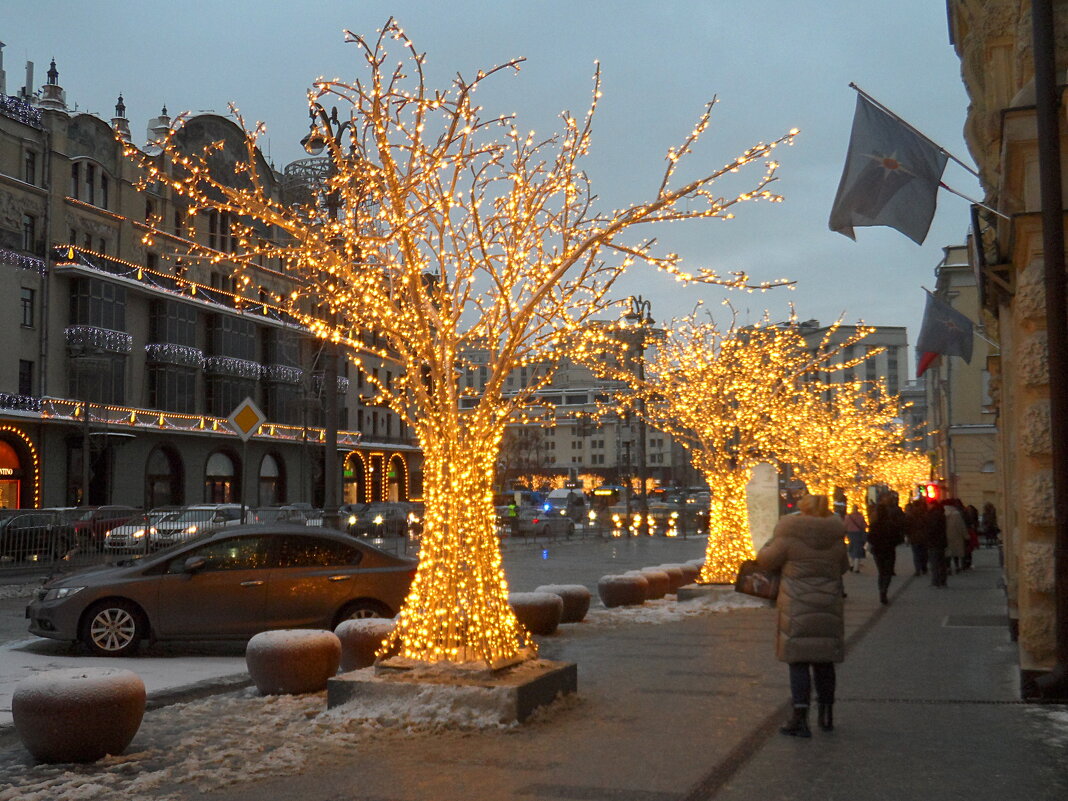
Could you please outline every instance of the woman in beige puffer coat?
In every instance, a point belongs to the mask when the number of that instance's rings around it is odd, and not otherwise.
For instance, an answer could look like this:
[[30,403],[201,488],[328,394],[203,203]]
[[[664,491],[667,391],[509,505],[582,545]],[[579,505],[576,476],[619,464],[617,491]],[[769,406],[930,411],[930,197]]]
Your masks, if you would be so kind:
[[780,731],[793,736],[809,737],[808,712],[814,675],[819,707],[819,723],[822,730],[832,731],[835,682],[834,664],[844,659],[843,575],[849,568],[844,526],[840,518],[830,512],[826,496],[803,497],[799,504],[800,514],[785,516],[778,521],[772,539],[758,552],[757,559],[762,568],[781,571],[781,585],[777,600],[778,624],[776,651],[779,660],[789,663],[794,710],[793,719]]

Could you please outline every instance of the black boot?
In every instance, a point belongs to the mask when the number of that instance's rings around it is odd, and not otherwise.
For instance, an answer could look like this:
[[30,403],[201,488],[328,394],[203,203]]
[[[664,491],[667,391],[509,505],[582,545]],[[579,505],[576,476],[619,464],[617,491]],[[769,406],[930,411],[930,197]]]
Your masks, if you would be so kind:
[[780,728],[780,732],[785,735],[806,738],[811,737],[811,731],[808,724],[808,706],[795,706],[793,710],[793,718]]
[[818,703],[818,723],[821,730],[826,731],[833,731],[833,704]]

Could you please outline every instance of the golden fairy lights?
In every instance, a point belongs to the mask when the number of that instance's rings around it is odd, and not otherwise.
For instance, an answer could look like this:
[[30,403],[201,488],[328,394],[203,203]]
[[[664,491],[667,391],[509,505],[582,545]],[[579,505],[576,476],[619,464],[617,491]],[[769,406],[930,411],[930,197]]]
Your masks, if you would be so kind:
[[831,344],[839,325],[832,326],[814,349],[805,341],[794,319],[777,326],[766,319],[757,326],[720,328],[713,320],[692,316],[677,322],[665,331],[652,359],[646,363],[644,380],[623,360],[602,360],[600,371],[627,384],[634,391],[625,401],[652,426],[666,432],[689,451],[694,465],[704,476],[710,488],[709,535],[700,581],[714,583],[733,582],[741,562],[753,556],[745,491],[754,465],[765,459],[793,460],[795,436],[806,431],[826,389],[824,376],[856,365],[861,359],[845,360],[840,355],[872,330],[862,327],[838,344]]
[[[238,291],[249,291],[259,263],[281,263],[302,282],[282,303],[312,332],[358,353],[376,402],[393,410],[415,431],[423,448],[425,516],[419,568],[392,636],[406,658],[423,661],[504,663],[525,653],[531,641],[512,613],[495,530],[492,484],[503,433],[552,379],[551,355],[573,342],[578,359],[598,342],[583,335],[613,305],[607,292],[626,268],[642,262],[677,279],[761,290],[784,282],[752,282],[745,273],[682,272],[678,255],[656,253],[653,241],[624,236],[631,227],[653,223],[731,217],[733,206],[746,201],[781,200],[771,189],[778,165],[770,158],[776,146],[791,143],[797,131],[751,148],[718,169],[672,186],[685,157],[711,122],[711,103],[681,145],[670,150],[662,180],[651,199],[608,213],[598,210],[581,161],[590,149],[593,118],[601,92],[599,67],[593,75],[593,96],[584,117],[562,114],[563,132],[546,138],[523,133],[508,114],[485,118],[472,96],[483,81],[520,69],[521,59],[455,79],[447,92],[429,88],[423,77],[424,60],[393,19],[373,38],[345,32],[370,74],[353,84],[319,79],[309,94],[310,103],[338,103],[348,136],[342,141],[324,136],[331,167],[307,204],[284,203],[255,145],[262,128],[249,131],[235,161],[231,143],[214,142],[195,153],[183,152],[176,131],[160,142],[164,158],[139,155],[146,179],[186,206],[191,227],[206,212],[226,213],[232,250],[223,257],[238,266]],[[753,164],[764,166],[741,192],[729,193],[717,185]],[[183,256],[216,264],[220,253],[192,244]],[[507,388],[508,375],[525,366],[532,367],[527,385]],[[487,371],[477,390],[461,382],[468,369]],[[376,358],[398,367],[391,381],[373,367]],[[405,54],[399,65],[389,51],[398,48]]]

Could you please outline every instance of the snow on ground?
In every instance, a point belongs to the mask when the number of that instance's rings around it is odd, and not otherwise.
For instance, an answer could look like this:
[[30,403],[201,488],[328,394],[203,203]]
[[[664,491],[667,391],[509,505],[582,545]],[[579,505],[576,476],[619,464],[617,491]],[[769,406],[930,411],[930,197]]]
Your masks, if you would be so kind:
[[[36,765],[20,743],[12,743],[0,750],[0,801],[178,801],[230,785],[273,776],[298,774],[310,760],[344,759],[353,746],[371,739],[441,736],[449,732],[504,731],[515,726],[502,724],[492,710],[463,709],[455,704],[456,693],[446,686],[439,691],[430,686],[420,693],[417,705],[405,712],[393,706],[362,708],[353,703],[327,711],[325,694],[261,697],[253,687],[147,712],[138,734],[125,754],[88,765]],[[766,606],[764,602],[735,593],[724,594],[680,603],[672,599],[650,601],[642,606],[591,610],[582,626],[613,627],[622,625],[667,623],[695,615]],[[159,680],[176,687],[189,683],[189,669],[206,657],[161,660]],[[571,696],[536,714],[534,721],[550,720],[556,711],[582,702]],[[143,659],[91,661],[95,665],[113,661],[143,674],[151,661]],[[9,646],[0,650],[0,661],[25,659],[27,654]],[[232,673],[237,659],[231,657],[213,667]],[[46,654],[55,661],[59,653]]]
[[609,627],[633,623],[652,624],[668,623],[688,617],[713,612],[724,612],[736,609],[767,608],[769,604],[764,600],[730,591],[678,603],[674,598],[646,601],[642,606],[634,606],[607,608],[592,608],[583,622],[588,625]]
[[1033,705],[1027,707],[1028,713],[1035,722],[1040,722],[1043,735],[1054,747],[1062,752],[1068,751],[1068,708],[1054,705]]

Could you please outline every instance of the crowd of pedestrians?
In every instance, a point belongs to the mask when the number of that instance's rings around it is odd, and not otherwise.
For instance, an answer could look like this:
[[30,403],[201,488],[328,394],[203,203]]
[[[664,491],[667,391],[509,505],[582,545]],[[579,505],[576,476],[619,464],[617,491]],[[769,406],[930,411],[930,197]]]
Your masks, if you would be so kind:
[[988,545],[996,545],[999,535],[996,510],[990,502],[984,504],[982,513],[954,498],[938,501],[916,497],[902,511],[897,493],[884,492],[866,517],[856,505],[848,515],[832,512],[826,495],[806,495],[798,504],[798,513],[780,518],[772,537],[756,556],[761,569],[779,572],[781,580],[777,603],[776,658],[788,664],[793,708],[791,719],[779,730],[786,735],[810,738],[809,715],[813,685],[817,696],[819,728],[832,732],[836,677],[835,665],[844,659],[844,572],[861,572],[866,549],[875,562],[880,602],[889,604],[888,590],[895,574],[897,547],[907,542],[910,548],[915,576],[930,575],[933,588],[946,588],[948,575],[971,569],[971,556],[983,537]]

